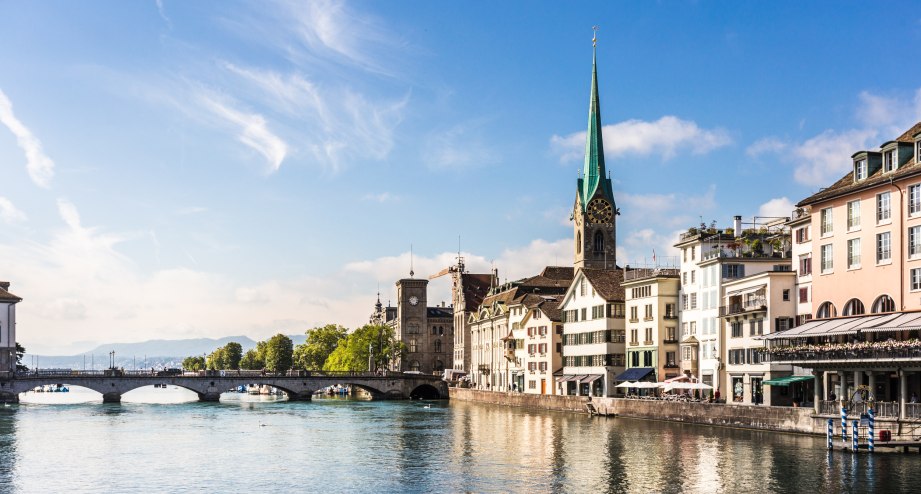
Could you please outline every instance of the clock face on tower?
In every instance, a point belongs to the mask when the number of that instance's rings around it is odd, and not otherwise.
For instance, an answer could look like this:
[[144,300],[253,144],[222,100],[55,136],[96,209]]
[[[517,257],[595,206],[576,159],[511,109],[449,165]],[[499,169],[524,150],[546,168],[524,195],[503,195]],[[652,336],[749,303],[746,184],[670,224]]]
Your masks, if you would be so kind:
[[589,203],[587,209],[588,216],[591,222],[605,224],[611,223],[613,218],[613,210],[611,204],[601,198],[596,198]]
[[409,303],[413,306],[416,306],[418,303],[419,299],[415,296],[411,296],[409,299]]

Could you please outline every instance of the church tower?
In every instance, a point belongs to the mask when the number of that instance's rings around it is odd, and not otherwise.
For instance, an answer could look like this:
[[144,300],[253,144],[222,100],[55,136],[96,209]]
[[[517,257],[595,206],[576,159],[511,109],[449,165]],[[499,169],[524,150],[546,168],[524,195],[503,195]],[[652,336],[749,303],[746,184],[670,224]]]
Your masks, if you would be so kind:
[[602,138],[602,127],[599,103],[595,50],[596,38],[593,38],[593,62],[589,116],[586,140],[584,165],[581,176],[577,181],[577,191],[572,216],[574,227],[574,267],[602,269],[616,267],[616,218],[619,214],[614,201],[612,185],[605,168]]

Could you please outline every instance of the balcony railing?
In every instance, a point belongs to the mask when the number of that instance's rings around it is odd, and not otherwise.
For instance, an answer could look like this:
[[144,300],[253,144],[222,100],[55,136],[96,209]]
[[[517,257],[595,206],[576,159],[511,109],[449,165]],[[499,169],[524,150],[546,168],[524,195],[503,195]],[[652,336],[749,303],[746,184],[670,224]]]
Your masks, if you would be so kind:
[[907,348],[894,350],[878,349],[857,349],[820,351],[800,350],[783,350],[762,352],[762,361],[774,363],[797,362],[849,361],[861,360],[866,361],[883,361],[897,359],[921,359],[921,348]]
[[767,309],[766,304],[766,298],[757,298],[755,299],[744,303],[736,304],[732,304],[720,307],[720,316],[722,317],[737,314],[759,311],[764,311]]

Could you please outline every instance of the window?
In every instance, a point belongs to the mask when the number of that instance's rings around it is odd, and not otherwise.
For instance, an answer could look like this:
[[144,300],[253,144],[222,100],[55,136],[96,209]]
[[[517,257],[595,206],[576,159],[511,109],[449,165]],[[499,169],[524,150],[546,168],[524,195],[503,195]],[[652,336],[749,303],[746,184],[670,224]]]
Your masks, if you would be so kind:
[[917,290],[921,290],[921,268],[915,268],[910,270],[910,276],[911,290],[913,291]]
[[791,328],[792,326],[792,318],[781,317],[783,318],[775,318],[775,332],[781,332]]
[[638,344],[638,329],[632,329],[631,332],[631,344],[635,345]]
[[824,302],[819,308],[816,315],[817,318],[822,318],[837,317],[837,312],[835,306],[830,302]]
[[789,301],[790,299],[790,290],[788,289],[783,289],[782,292],[782,300],[785,301]]
[[652,319],[653,317],[653,308],[652,304],[649,304],[645,305],[645,318],[648,319]]
[[587,320],[587,308],[581,308],[581,311],[580,320],[584,321]]
[[883,173],[887,173],[893,171],[897,163],[896,154],[898,150],[894,149],[893,150],[885,152],[883,158],[883,168],[882,166]]
[[806,242],[810,240],[810,230],[808,226],[804,226],[796,230],[796,243],[802,243]]
[[682,284],[685,285],[687,284],[688,277],[688,273],[686,272],[685,271],[682,275]]
[[630,322],[637,322],[638,320],[638,307],[634,306],[630,306]]
[[867,178],[867,159],[862,159],[855,162],[855,180],[859,181]]
[[540,362],[538,365],[539,370],[543,372],[547,371],[548,365],[548,363],[546,362]]
[[806,255],[801,257],[799,263],[799,276],[806,276],[811,275],[811,256]]
[[820,252],[821,260],[821,271],[824,273],[831,272],[833,269],[833,247],[831,244],[821,245]]
[[799,290],[799,302],[802,303],[807,303],[809,300],[809,291],[808,287],[800,287]]
[[742,321],[735,321],[731,323],[731,337],[743,337]]
[[676,328],[674,327],[666,327],[666,336],[665,340],[668,341],[677,341],[676,332]]
[[442,341],[437,339],[434,343],[434,352],[437,353],[441,353],[442,351]]
[[916,162],[921,163],[921,140],[917,141],[916,141],[915,145],[916,149],[915,158],[916,156]]
[[860,201],[859,200],[855,201],[847,202],[847,226],[849,231],[857,229],[860,227]]
[[821,235],[825,236],[833,232],[833,221],[832,208],[826,208],[821,210],[820,214],[821,226]]
[[665,313],[664,317],[667,319],[673,319],[677,318],[677,304],[673,303],[667,303],[665,306]]
[[417,340],[415,339],[411,339],[409,340],[408,351],[411,353],[417,352]]
[[891,236],[890,232],[885,232],[876,235],[877,253],[876,257],[877,263],[887,262],[891,261]]
[[587,284],[585,279],[582,279],[580,283],[580,296],[586,296],[587,290]]
[[694,270],[691,271],[690,281],[693,285],[695,282],[695,277],[696,271]]
[[860,238],[856,238],[847,240],[847,256],[848,254],[847,263],[848,269],[855,269],[860,267]]
[[909,256],[912,257],[919,255],[921,255],[921,226],[914,226],[909,228],[908,233],[908,244]]
[[885,192],[877,195],[877,222],[879,223],[891,220],[891,192]]
[[676,367],[677,365],[676,356],[676,352],[672,351],[668,352],[666,352],[666,360],[665,367]]
[[696,247],[691,247],[691,251],[690,249],[691,255],[691,259],[692,261],[696,259],[695,258]]
[[855,298],[848,301],[844,307],[843,314],[845,316],[861,315],[865,313],[864,306],[860,300]]
[[595,232],[594,237],[594,252],[599,253],[604,252],[604,235],[600,230]]
[[692,309],[692,310],[697,308],[697,293],[691,293],[690,296],[690,309]]
[[764,319],[752,319],[749,324],[750,326],[750,335],[752,336],[763,335],[763,325]]
[[911,216],[920,213],[921,213],[921,184],[916,184],[908,186],[908,212]]
[[872,312],[874,313],[895,312],[895,304],[893,299],[887,295],[883,295],[878,297],[874,303],[872,308]]
[[645,367],[649,367],[652,366],[652,352],[650,351],[647,351],[643,352],[643,362]]
[[691,321],[690,324],[690,334],[694,335],[697,334],[696,321]]
[[420,369],[420,364],[419,362],[414,360],[410,364],[410,370],[413,371],[417,371],[417,373]]
[[740,264],[726,264],[722,266],[722,278],[727,279],[744,277],[745,275],[744,265]]

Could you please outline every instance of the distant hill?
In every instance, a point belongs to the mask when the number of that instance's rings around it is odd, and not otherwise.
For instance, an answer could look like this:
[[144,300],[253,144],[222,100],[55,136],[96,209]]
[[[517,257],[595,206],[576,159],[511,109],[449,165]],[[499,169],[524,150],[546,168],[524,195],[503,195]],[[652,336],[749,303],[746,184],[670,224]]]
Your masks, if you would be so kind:
[[[214,339],[204,338],[173,340],[149,340],[144,342],[103,344],[79,354],[66,356],[57,356],[26,354],[22,362],[29,367],[50,368],[64,368],[81,369],[85,367],[101,369],[109,366],[109,352],[115,351],[116,366],[128,369],[147,367],[178,367],[184,357],[207,354],[230,342],[240,343],[244,352],[257,346],[255,341],[246,336],[232,336]],[[306,342],[306,334],[289,335],[295,346]]]

